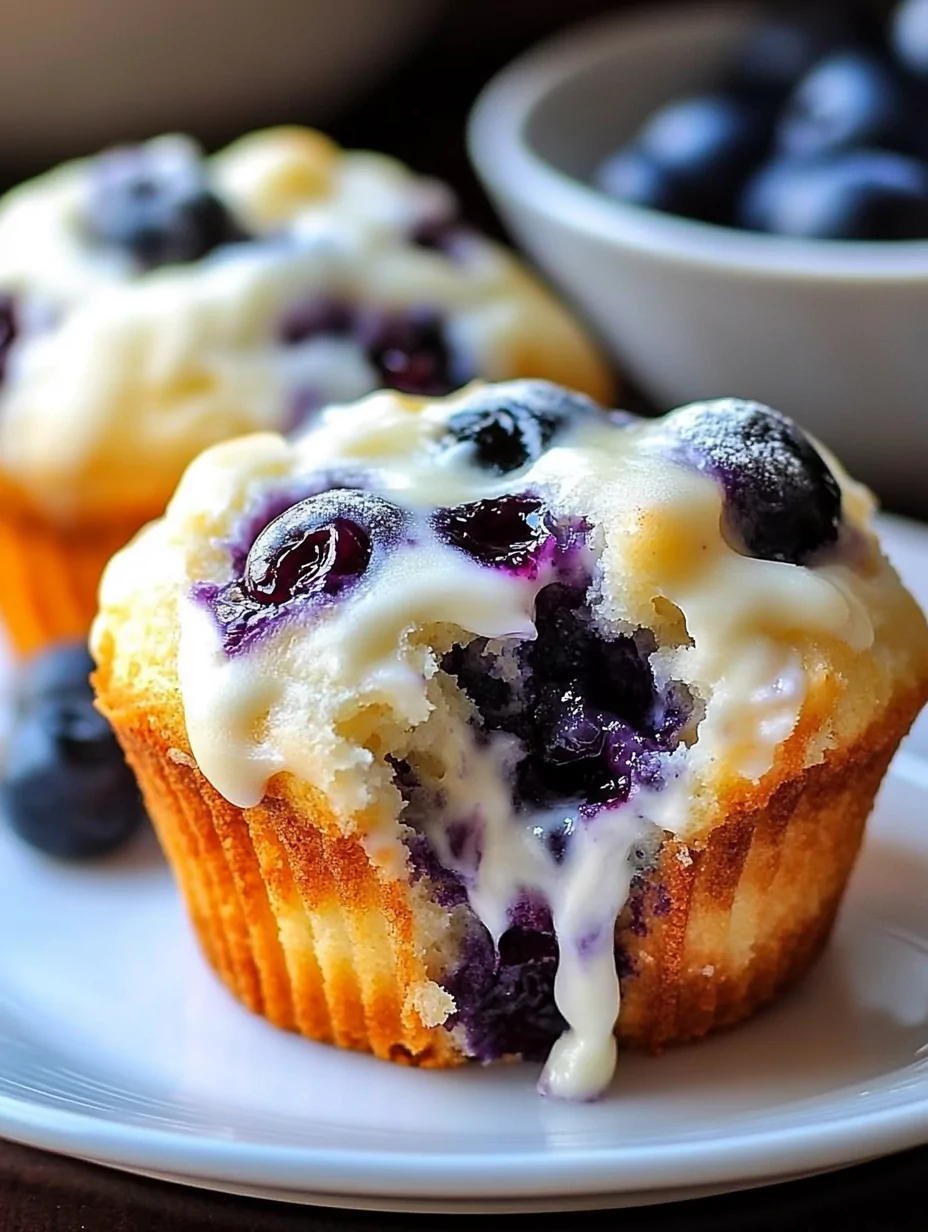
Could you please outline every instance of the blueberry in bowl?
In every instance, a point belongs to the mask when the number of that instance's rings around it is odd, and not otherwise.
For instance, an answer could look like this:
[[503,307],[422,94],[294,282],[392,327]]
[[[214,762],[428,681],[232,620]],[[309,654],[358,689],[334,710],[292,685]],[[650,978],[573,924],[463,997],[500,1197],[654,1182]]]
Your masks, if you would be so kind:
[[[769,21],[748,10],[664,5],[601,19],[587,29],[568,32],[504,70],[484,91],[470,119],[470,146],[474,163],[504,218],[554,281],[575,300],[656,406],[664,410],[717,394],[750,395],[784,411],[841,451],[849,466],[900,512],[928,515],[920,459],[928,442],[923,406],[924,362],[918,322],[928,306],[928,219],[925,208],[928,85],[898,49],[903,5],[779,5]],[[691,100],[721,99],[761,118],[761,136],[730,178],[717,173],[714,149],[696,159],[694,188],[645,149],[647,133],[662,115],[689,114]],[[696,197],[719,192],[724,205],[707,212]]]
[[18,685],[18,701],[13,728],[6,746],[0,785],[0,804],[8,824],[25,841],[46,854],[65,859],[84,859],[105,855],[121,847],[142,826],[145,816],[138,788],[108,721],[96,710],[89,678],[94,666],[85,643],[58,644],[23,664]]
[[733,199],[748,170],[763,158],[770,143],[769,106],[752,98],[709,92],[671,102],[660,108],[645,124],[630,145],[606,158],[596,173],[596,182],[608,195],[637,204],[707,221],[726,222],[730,217]]
[[610,1085],[619,1045],[660,1050],[745,1018],[806,971],[829,933],[880,778],[903,732],[928,696],[928,625],[878,549],[868,500],[826,448],[773,407],[734,398],[689,405],[654,421],[607,413],[565,389],[519,380],[474,387],[440,399],[385,392],[327,411],[298,439],[265,436],[208,450],[188,472],[167,514],[107,568],[93,640],[99,703],[135,766],[206,955],[242,1002],[280,1027],[406,1064],[436,1067],[521,1060],[543,1063],[538,1089],[548,1096],[592,1100]]

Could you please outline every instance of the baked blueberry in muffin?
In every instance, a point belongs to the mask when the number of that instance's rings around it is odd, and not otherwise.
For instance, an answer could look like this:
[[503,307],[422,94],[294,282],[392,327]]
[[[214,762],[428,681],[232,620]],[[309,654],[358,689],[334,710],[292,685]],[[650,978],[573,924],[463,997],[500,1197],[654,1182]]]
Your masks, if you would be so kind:
[[554,1095],[591,1099],[610,1083],[618,1040],[656,1050],[744,1018],[805,972],[826,941],[878,785],[897,743],[928,695],[928,628],[881,552],[871,526],[872,500],[822,447],[770,407],[732,399],[686,407],[654,422],[600,412],[587,399],[541,381],[472,386],[448,399],[414,399],[387,392],[325,410],[300,438],[256,435],[209,450],[190,467],[166,514],[109,565],[93,636],[99,699],[135,769],[208,957],[236,996],[273,1022],[322,1040],[425,1066],[519,1058],[544,1062],[540,1089]]

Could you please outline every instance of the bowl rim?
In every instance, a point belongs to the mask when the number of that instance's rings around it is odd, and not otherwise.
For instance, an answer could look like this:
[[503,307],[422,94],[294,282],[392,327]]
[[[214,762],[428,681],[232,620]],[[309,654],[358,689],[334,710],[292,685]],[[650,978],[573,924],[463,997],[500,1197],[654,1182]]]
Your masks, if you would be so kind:
[[681,38],[681,29],[722,23],[743,24],[758,8],[757,4],[717,3],[694,7],[673,2],[643,11],[607,15],[568,29],[529,49],[491,78],[475,100],[468,119],[466,137],[469,157],[486,186],[509,202],[534,213],[553,217],[562,225],[618,247],[714,271],[796,280],[917,282],[928,277],[928,240],[874,241],[800,239],[748,231],[693,220],[615,200],[542,157],[528,141],[526,131],[532,115],[554,90],[609,61],[630,36],[651,33]]

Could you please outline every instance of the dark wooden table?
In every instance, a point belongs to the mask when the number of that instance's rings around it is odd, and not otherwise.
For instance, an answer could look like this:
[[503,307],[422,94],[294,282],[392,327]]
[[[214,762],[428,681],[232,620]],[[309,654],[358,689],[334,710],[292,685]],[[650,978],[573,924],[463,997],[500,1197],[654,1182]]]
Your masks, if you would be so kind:
[[[400,156],[419,170],[442,176],[455,186],[470,217],[492,231],[500,230],[467,162],[462,139],[464,117],[480,85],[522,48],[564,23],[621,4],[604,0],[469,0],[468,5],[453,4],[418,53],[387,82],[328,126],[342,143],[382,149]],[[474,1222],[464,1217],[356,1213],[238,1198],[144,1179],[0,1141],[0,1232],[302,1232],[361,1232],[384,1229],[435,1230]],[[887,1229],[928,1229],[928,1151],[926,1147],[817,1178],[686,1203],[599,1213],[509,1217],[507,1224],[539,1230],[574,1227],[579,1220],[590,1230],[620,1227],[628,1232],[686,1229],[690,1232],[746,1232],[750,1230]],[[297,99],[291,116],[254,115],[254,124],[302,118]],[[214,145],[236,134],[223,131],[221,124],[199,136]],[[38,168],[3,168],[0,183]]]
[[[481,1217],[361,1213],[243,1199],[139,1178],[11,1144],[0,1143],[0,1229],[4,1232],[299,1232],[427,1232],[473,1226]],[[928,1147],[860,1166],[789,1184],[677,1204],[578,1214],[508,1216],[507,1226],[542,1232],[581,1225],[590,1232],[621,1227],[622,1232],[713,1232],[815,1232],[834,1229],[849,1232],[924,1231],[928,1225]]]

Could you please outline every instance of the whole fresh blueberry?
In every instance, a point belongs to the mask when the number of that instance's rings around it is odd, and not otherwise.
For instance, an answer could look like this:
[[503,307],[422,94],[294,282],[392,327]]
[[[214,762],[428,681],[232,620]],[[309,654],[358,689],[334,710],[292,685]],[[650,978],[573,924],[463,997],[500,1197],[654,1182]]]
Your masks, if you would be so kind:
[[245,238],[228,211],[208,187],[202,161],[195,149],[183,142],[161,141],[139,146],[113,149],[97,157],[93,169],[87,220],[88,229],[97,242],[127,251],[143,269],[195,261],[221,245]]
[[558,431],[576,417],[596,413],[596,406],[589,398],[544,381],[513,381],[487,387],[467,396],[447,423],[447,443],[465,446],[470,461],[480,469],[500,475],[515,471],[537,460],[551,443]]
[[[663,197],[678,212],[711,221],[726,221],[735,191],[752,166],[764,157],[769,140],[770,118],[766,109],[750,101],[721,93],[699,95],[676,100],[659,109],[643,126],[634,141],[635,155],[625,152],[614,165],[607,160],[598,173],[598,183],[617,197],[623,188],[638,192],[638,204],[654,204]],[[652,173],[652,168],[660,170],[661,176]]]
[[829,53],[842,48],[871,44],[877,40],[876,24],[860,4],[838,3],[833,0],[794,0],[778,6],[763,20],[753,27],[735,54],[726,80],[736,91],[776,99],[785,97],[816,63]]
[[724,494],[723,522],[733,546],[759,559],[802,565],[837,539],[842,509],[841,491],[835,477],[810,440],[789,418],[761,404],[733,399],[696,405],[675,412],[666,423],[675,440],[682,445],[678,456],[719,481]]
[[11,827],[28,843],[49,854],[64,858],[81,858],[105,854],[122,844],[137,830],[145,815],[136,784],[108,722],[94,708],[91,688],[85,674],[80,686],[77,653],[69,659],[63,653],[56,656],[57,667],[33,665],[31,683],[26,683],[18,716],[9,740],[0,788],[0,801]]
[[928,0],[904,0],[896,8],[892,18],[890,30],[890,40],[895,54],[910,72],[922,78],[928,78]]
[[25,661],[21,669],[17,683],[17,696],[20,709],[28,710],[32,705],[46,700],[72,696],[83,698],[91,696],[90,676],[95,666],[85,640],[76,640],[56,644],[39,654]]
[[9,352],[18,335],[18,324],[15,301],[10,294],[0,294],[0,383],[4,379]]
[[595,176],[596,185],[610,196],[633,205],[688,217],[693,211],[692,198],[684,181],[634,144],[614,152],[601,164]]
[[739,224],[750,229],[804,238],[852,240],[902,240],[928,237],[928,165],[910,156],[879,150],[852,150],[812,163],[781,160],[764,167],[746,187],[738,211]]
[[433,524],[439,536],[482,564],[519,570],[527,565],[550,534],[542,501],[527,495],[510,495],[439,510],[433,516]]
[[780,153],[788,157],[815,158],[854,146],[903,149],[909,144],[911,119],[910,91],[904,79],[883,56],[864,50],[844,50],[825,57],[803,78],[789,100],[777,127],[776,145]]

